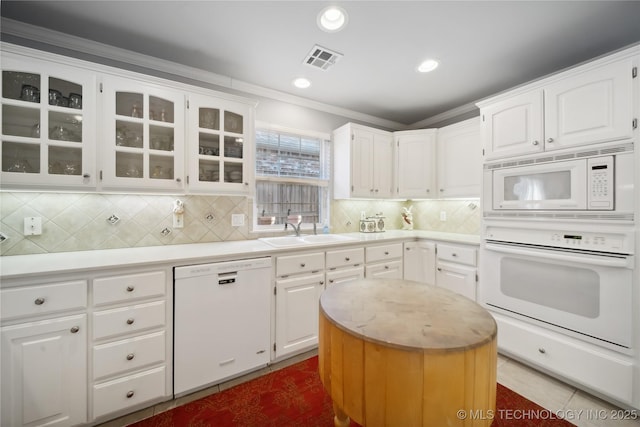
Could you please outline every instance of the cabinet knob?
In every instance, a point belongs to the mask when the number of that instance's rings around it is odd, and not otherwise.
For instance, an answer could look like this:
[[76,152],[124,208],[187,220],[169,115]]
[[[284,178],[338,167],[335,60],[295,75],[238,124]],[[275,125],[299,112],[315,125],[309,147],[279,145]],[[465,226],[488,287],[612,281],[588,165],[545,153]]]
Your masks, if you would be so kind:
[[329,283],[334,283],[334,281],[335,280],[331,279],[330,278]]
[[404,248],[407,250],[405,251],[409,251],[412,249],[409,247]]
[[45,298],[40,297],[38,298],[33,302],[37,305],[41,305],[44,304],[45,300]]
[[126,356],[126,360],[128,360],[129,361],[134,359],[135,355],[132,353],[131,353]]
[[385,269],[389,269],[389,266],[387,265],[384,266]]
[[345,261],[348,261],[346,262],[350,261],[350,257],[345,257]]
[[457,257],[458,256],[457,253],[452,253],[452,257]]
[[127,319],[126,323],[129,325],[132,325],[133,324],[135,320],[132,318],[128,318],[130,319]]
[[131,390],[127,392],[126,395],[127,398],[132,398],[134,395],[135,394],[134,391]]
[[535,140],[532,142],[532,145],[536,146],[539,145],[539,141]]
[[375,189],[376,194],[378,191],[379,193],[379,189]]
[[91,177],[91,175],[87,173],[85,173],[81,176],[83,176],[83,178],[87,179]]
[[426,189],[426,192],[429,193],[430,191],[430,189]]
[[554,139],[552,138],[548,138],[547,141],[549,143],[553,143],[554,141]]
[[442,188],[438,191],[443,192],[444,192],[444,188],[443,190]]
[[441,272],[442,270],[443,269],[439,267],[438,266],[437,271]]
[[245,187],[246,186],[249,186],[249,183],[248,182],[244,182]]
[[546,350],[544,348],[540,348],[538,349],[539,353],[544,354],[546,353]]
[[324,281],[320,281],[319,283],[320,285],[324,285]]
[[182,179],[181,181],[181,178],[176,178],[176,182],[179,183],[181,183]]
[[133,292],[135,288],[134,286],[127,286],[126,291],[129,292]]
[[389,255],[389,252],[387,251],[384,252],[385,255]]
[[75,334],[75,333],[79,332],[80,328],[77,326],[75,326],[70,329],[70,332]]
[[307,265],[305,263],[301,263],[300,266],[302,268],[303,268]]

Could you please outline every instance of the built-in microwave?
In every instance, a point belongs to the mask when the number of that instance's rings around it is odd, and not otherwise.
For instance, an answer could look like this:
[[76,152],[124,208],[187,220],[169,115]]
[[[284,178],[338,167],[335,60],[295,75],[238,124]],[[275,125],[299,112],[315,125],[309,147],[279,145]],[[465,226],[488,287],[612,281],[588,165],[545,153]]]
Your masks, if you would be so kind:
[[485,206],[484,211],[507,211],[610,211],[614,213],[633,213],[634,209],[633,197],[634,171],[633,144],[625,144],[613,147],[609,146],[603,148],[523,159],[489,163],[484,165],[484,190],[491,197],[485,198],[492,204]]

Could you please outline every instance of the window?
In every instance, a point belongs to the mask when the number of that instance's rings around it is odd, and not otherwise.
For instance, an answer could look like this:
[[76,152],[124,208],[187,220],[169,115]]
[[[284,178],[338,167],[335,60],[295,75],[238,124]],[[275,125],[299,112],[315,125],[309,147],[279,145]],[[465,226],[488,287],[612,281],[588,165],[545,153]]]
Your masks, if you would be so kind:
[[258,127],[256,133],[256,193],[255,197],[256,229],[282,228],[288,215],[301,215],[303,224],[321,224],[329,220],[329,202],[330,150],[329,137],[307,132]]

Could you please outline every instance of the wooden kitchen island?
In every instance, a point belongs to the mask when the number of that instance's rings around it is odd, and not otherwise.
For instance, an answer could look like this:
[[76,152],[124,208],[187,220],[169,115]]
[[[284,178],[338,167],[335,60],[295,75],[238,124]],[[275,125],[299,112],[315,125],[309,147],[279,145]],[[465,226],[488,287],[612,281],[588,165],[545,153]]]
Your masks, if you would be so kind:
[[336,426],[349,426],[349,417],[365,427],[388,426],[490,426],[495,411],[497,358],[497,326],[491,315],[475,302],[447,290],[410,281],[391,279],[367,279],[331,286],[320,297],[319,364],[320,377],[334,404]]

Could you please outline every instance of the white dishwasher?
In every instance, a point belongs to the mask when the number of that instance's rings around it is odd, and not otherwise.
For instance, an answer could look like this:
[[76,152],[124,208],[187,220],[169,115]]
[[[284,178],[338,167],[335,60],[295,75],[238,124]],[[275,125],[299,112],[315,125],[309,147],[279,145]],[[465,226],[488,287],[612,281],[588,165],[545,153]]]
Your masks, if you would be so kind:
[[268,364],[270,357],[269,347],[270,337],[271,258],[259,258],[225,262],[178,267],[174,271],[174,395],[178,396],[219,383],[223,380]]

